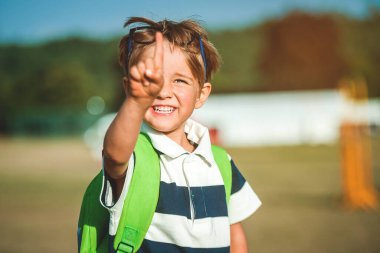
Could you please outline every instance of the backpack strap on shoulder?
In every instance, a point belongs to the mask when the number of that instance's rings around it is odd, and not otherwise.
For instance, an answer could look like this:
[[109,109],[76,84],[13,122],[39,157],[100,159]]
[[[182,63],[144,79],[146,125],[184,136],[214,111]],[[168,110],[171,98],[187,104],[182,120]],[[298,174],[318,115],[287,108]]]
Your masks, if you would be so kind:
[[103,177],[103,173],[101,170],[97,175],[91,182],[87,188],[83,198],[80,213],[78,224],[78,252],[84,253],[105,252],[107,247],[108,242],[107,237],[108,239],[109,212],[100,204],[99,198],[102,185]]
[[228,203],[230,198],[232,185],[232,175],[231,164],[227,153],[225,149],[222,148],[215,145],[211,146],[214,158],[217,164],[223,179],[225,188],[226,196],[226,202]]
[[132,253],[137,251],[140,247],[151,223],[158,201],[160,181],[160,167],[158,154],[154,149],[148,136],[144,133],[140,133],[134,150],[135,158],[135,164],[133,174],[124,205],[114,242],[114,247],[118,253]]

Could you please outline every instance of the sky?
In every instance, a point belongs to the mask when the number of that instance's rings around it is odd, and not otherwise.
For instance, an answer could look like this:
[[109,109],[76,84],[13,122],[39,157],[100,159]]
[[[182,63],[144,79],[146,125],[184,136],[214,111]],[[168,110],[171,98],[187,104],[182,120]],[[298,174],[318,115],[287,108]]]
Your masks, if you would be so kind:
[[261,22],[271,18],[280,17],[293,10],[301,10],[318,13],[323,12],[336,12],[359,18],[365,18],[370,12],[371,7],[380,8],[380,0],[227,0],[133,0],[0,0],[0,43],[36,43],[68,36],[81,36],[99,38],[106,38],[124,33],[123,24],[128,17],[135,16],[144,16],[157,21],[166,18],[179,21],[188,18],[197,19],[209,29],[225,29],[237,28]]

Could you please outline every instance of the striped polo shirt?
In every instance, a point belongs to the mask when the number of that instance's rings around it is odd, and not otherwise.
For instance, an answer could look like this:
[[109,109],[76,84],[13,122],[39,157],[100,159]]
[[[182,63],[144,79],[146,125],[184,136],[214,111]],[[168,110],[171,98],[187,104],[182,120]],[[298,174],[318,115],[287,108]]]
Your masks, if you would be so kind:
[[[141,247],[138,252],[143,253],[163,252],[172,253],[176,252],[195,253],[199,252],[208,253],[228,253],[230,249],[230,225],[242,221],[256,211],[261,204],[259,199],[237,168],[231,157],[230,159],[232,170],[232,186],[230,200],[227,207],[225,199],[225,190],[222,177],[213,157],[208,129],[190,118],[186,123],[185,130],[188,140],[198,145],[192,154],[163,134],[152,129],[144,124],[141,131],[148,134],[154,147],[159,154],[161,171],[160,188],[158,203],[150,226]],[[112,244],[117,228],[125,199],[132,176],[135,156],[131,156],[123,189],[120,198],[115,202],[112,195],[112,189],[109,179],[106,174],[103,181],[103,187],[100,198],[102,205],[107,208],[110,214],[109,232],[110,238],[110,252],[112,252]]]

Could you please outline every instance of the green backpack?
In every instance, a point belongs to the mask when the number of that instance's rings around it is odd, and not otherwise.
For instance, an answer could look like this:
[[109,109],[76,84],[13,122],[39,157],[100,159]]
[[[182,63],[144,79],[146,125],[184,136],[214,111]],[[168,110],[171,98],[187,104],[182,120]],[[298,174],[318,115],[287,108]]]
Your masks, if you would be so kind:
[[[137,252],[140,247],[152,221],[158,200],[160,181],[160,167],[159,156],[153,147],[149,138],[146,134],[140,132],[135,149],[135,165],[133,174],[127,195],[124,201],[123,208],[113,246],[117,253],[132,253]],[[78,252],[83,253],[108,253],[108,239],[109,213],[101,204],[99,198],[102,187],[103,179],[103,172],[101,171],[92,181],[87,188],[83,198],[78,225]],[[221,173],[224,183],[226,194],[226,200],[228,204],[230,195],[232,182],[232,175],[230,162],[226,151],[219,147],[212,145],[212,149],[213,155]]]

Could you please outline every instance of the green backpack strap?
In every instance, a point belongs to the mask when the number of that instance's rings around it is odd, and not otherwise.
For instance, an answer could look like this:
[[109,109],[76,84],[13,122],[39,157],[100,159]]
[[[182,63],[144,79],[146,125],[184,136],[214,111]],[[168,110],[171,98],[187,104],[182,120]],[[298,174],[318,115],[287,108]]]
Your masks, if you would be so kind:
[[125,200],[123,209],[114,242],[114,247],[118,253],[129,253],[136,252],[140,247],[151,223],[158,202],[160,181],[160,167],[158,154],[154,149],[147,134],[140,133],[134,152],[135,152],[135,164],[133,174],[127,195]]
[[227,151],[220,147],[213,145],[212,146],[212,151],[215,161],[216,162],[218,166],[223,179],[225,188],[226,196],[226,202],[229,203],[230,195],[231,195],[232,181],[232,175],[231,164],[228,156]]
[[102,206],[99,200],[100,192],[102,188],[103,176],[102,170],[91,182],[87,188],[83,198],[79,219],[78,226],[78,252],[84,253],[107,252],[108,237],[109,215],[108,211]]

